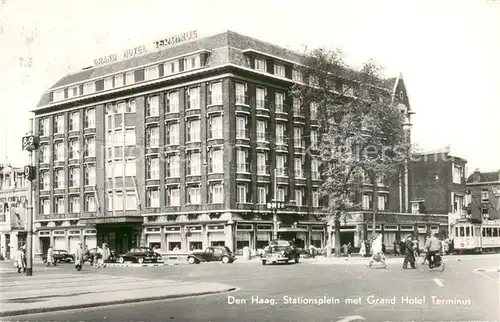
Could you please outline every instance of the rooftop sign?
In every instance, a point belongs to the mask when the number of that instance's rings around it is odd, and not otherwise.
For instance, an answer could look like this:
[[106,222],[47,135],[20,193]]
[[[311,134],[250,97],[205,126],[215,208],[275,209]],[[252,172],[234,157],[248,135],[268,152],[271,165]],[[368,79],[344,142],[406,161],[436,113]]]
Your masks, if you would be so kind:
[[196,30],[186,32],[171,36],[164,39],[155,41],[150,44],[146,44],[132,48],[126,49],[122,52],[118,53],[113,53],[105,56],[99,57],[94,59],[94,66],[99,66],[123,60],[128,59],[158,50],[161,50],[167,47],[175,45],[183,42],[192,40],[197,39],[198,35]]

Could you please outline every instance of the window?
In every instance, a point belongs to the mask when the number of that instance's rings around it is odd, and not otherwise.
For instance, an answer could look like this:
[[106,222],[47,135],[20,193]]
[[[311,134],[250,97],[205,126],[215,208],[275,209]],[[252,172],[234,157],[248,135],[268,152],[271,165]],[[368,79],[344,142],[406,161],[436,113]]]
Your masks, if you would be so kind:
[[123,209],[124,203],[123,205],[124,200],[123,196],[123,192],[120,191],[116,192],[115,190],[114,194],[112,194],[114,198],[113,199],[113,210],[118,211],[122,211]]
[[115,87],[119,87],[124,86],[124,78],[123,74],[118,74],[120,75],[115,75],[114,78],[114,85]]
[[220,183],[216,183],[218,184],[212,184],[211,187],[211,203],[214,203],[219,204],[224,202],[224,196],[223,185]]
[[303,178],[302,160],[302,158],[295,158],[294,170],[295,172],[295,178]]
[[50,200],[48,199],[42,199],[40,203],[41,203],[41,208],[43,216],[44,215],[50,215]]
[[147,115],[148,117],[155,116],[159,116],[159,96],[155,95],[156,96],[152,96],[148,97],[147,104]]
[[284,176],[286,175],[285,166],[285,156],[281,155],[277,155],[276,158],[276,165],[277,175],[280,176]]
[[303,77],[301,71],[297,69],[293,69],[292,74],[292,79],[295,81],[299,82],[303,82]]
[[461,213],[461,212],[463,208],[463,201],[464,197],[463,196],[455,195],[454,198],[454,205],[453,209],[455,213]]
[[133,191],[127,191],[126,194],[126,210],[136,210],[137,208],[137,198],[138,198],[135,192]]
[[46,136],[50,135],[50,122],[49,118],[44,118],[40,120],[40,136]]
[[378,198],[378,206],[377,204],[378,210],[386,210],[387,206],[387,202],[388,198],[387,195],[379,195]]
[[57,214],[64,214],[65,212],[65,201],[64,197],[55,197],[54,200],[54,213]]
[[312,120],[316,120],[317,119],[318,105],[316,102],[311,102],[310,107],[310,116]]
[[153,126],[155,127],[151,127],[147,128],[146,132],[146,146],[149,148],[155,148],[159,147],[159,127],[157,126]]
[[481,192],[481,201],[489,201],[489,193],[488,189],[482,189]]
[[276,109],[275,111],[279,113],[283,113],[284,111],[284,93],[278,92],[276,92],[275,95],[275,103]]
[[236,139],[248,139],[246,126],[247,122],[247,118],[246,117],[238,116],[236,118]]
[[259,86],[256,90],[256,108],[261,109],[266,109],[266,100],[267,90],[264,88],[259,88]]
[[458,183],[459,185],[462,181],[462,177],[463,170],[461,166],[453,165],[453,183]]
[[179,155],[176,154],[172,154],[167,157],[167,177],[179,177]]
[[150,179],[159,180],[159,171],[160,161],[158,157],[153,157],[148,159],[147,175],[147,179]]
[[72,86],[68,88],[68,98],[72,98],[78,96],[79,94],[79,90],[78,86]]
[[191,175],[200,175],[201,161],[201,153],[199,152],[191,152],[189,155],[189,160],[188,174]]
[[169,187],[166,189],[167,193],[167,206],[180,206],[180,195],[179,193],[180,191],[178,187]]
[[157,188],[149,188],[147,192],[147,207],[154,208],[159,208],[160,206],[159,193],[159,189]]
[[221,149],[214,149],[216,150],[211,150],[211,172],[214,173],[223,173],[223,150]]
[[295,127],[294,130],[294,146],[298,148],[301,148],[302,146],[302,128],[298,127]]
[[96,210],[96,200],[94,195],[87,194],[86,196],[85,194],[85,211],[88,212],[95,212]]
[[210,88],[210,92],[209,94],[211,99],[209,100],[211,105],[218,104],[222,104],[222,82],[214,82],[216,83],[212,83]]
[[199,68],[201,64],[201,59],[200,61],[201,56],[199,55],[196,55],[192,56],[184,58],[184,70],[186,71],[194,69]]
[[214,139],[223,139],[223,117],[221,116],[215,116],[210,118],[209,123],[209,138]]
[[113,88],[113,77],[108,77],[104,79],[104,90],[108,90]]
[[275,63],[274,66],[274,75],[285,78],[285,66],[280,64]]
[[237,172],[240,173],[244,173],[248,172],[247,165],[247,155],[248,151],[240,149],[238,150],[237,151]]
[[192,87],[194,88],[190,88],[188,92],[188,100],[189,106],[188,104],[188,109],[199,109],[200,107],[200,87]]
[[200,120],[196,119],[195,120],[191,120],[188,124],[188,137],[187,142],[200,142]]
[[136,103],[135,99],[132,99],[127,102],[126,111],[124,112],[129,113],[135,113],[136,111]]
[[64,100],[64,89],[59,89],[61,90],[55,90],[53,93],[53,100],[54,102]]
[[412,214],[418,214],[420,210],[420,203],[417,202],[413,202],[411,203],[412,209],[411,208]]
[[257,141],[260,142],[265,142],[267,141],[266,136],[266,122],[264,121],[259,121],[261,120],[257,121]]
[[83,87],[83,94],[90,94],[95,92],[95,82],[87,82],[89,83],[85,83]]
[[237,203],[246,203],[247,201],[247,188],[246,184],[238,184],[237,187]]
[[125,85],[129,85],[135,83],[135,72],[133,71],[129,72],[128,71],[125,75]]
[[263,72],[267,72],[267,62],[265,60],[261,59],[255,59],[255,70],[261,71]]
[[156,66],[150,66],[145,68],[145,80],[149,80],[158,78],[159,76],[159,70],[158,66],[154,65]]
[[85,112],[85,125],[84,123],[85,128],[95,128],[95,109],[93,108],[89,109],[88,108]]
[[136,144],[136,139],[135,130],[133,129],[128,129],[125,131],[125,135],[124,142],[125,146],[135,146]]
[[46,144],[45,145],[41,145],[40,150],[40,158],[42,163],[50,163],[50,146]]
[[279,187],[278,186],[276,195],[277,201],[279,201],[284,202],[286,199],[286,188],[284,187]]
[[362,201],[362,208],[366,210],[368,209],[372,209],[372,194],[363,194]]
[[312,194],[312,205],[313,207],[317,207],[321,206],[319,204],[319,192],[317,191],[313,191]]
[[257,174],[260,175],[264,175],[268,174],[266,164],[267,166],[267,154],[265,153],[258,153],[257,156]]
[[76,196],[77,197],[73,196],[74,197],[70,197],[70,207],[69,212],[72,213],[80,213],[80,198]]
[[89,136],[85,138],[85,157],[95,157],[95,137],[92,136],[92,137]]
[[64,132],[64,115],[61,114],[54,117],[54,134],[63,134]]
[[64,151],[64,145],[62,141],[54,143],[54,161],[59,162],[61,162],[65,160]]
[[69,159],[79,159],[80,157],[80,143],[78,139],[70,139],[69,144]]
[[276,125],[276,144],[281,145],[285,144],[285,125],[280,123],[279,123],[277,124]]
[[126,160],[125,163],[125,176],[128,177],[135,177],[136,175],[136,161],[135,159],[133,160]]
[[312,160],[311,161],[312,180],[316,180],[320,179],[319,172],[319,164],[318,160],[314,159]]
[[294,98],[293,101],[293,111],[295,115],[301,115],[301,103],[300,99]]
[[48,171],[44,171],[40,173],[40,189],[43,190],[50,190],[50,174]]
[[188,191],[188,203],[191,204],[200,204],[200,190],[199,186],[192,186],[187,189]]
[[87,165],[85,168],[85,185],[88,186],[95,186],[96,184],[96,169],[95,165]]
[[312,130],[310,131],[311,149],[318,149],[318,132],[316,130]]
[[247,87],[246,83],[238,83],[238,81],[235,85],[236,89],[236,104],[247,104],[247,97],[246,90],[247,92]]
[[79,187],[80,185],[80,168],[78,167],[71,167],[69,172],[70,178],[70,187]]
[[167,134],[166,136],[168,145],[178,145],[179,143],[179,123],[175,122],[176,123],[169,123],[166,128],[167,130]]
[[179,72],[179,61],[177,60],[173,61],[164,63],[164,71],[165,75],[169,75],[174,74]]
[[257,189],[258,200],[257,201],[258,204],[266,204],[267,202],[267,188],[263,186],[259,186]]
[[123,177],[123,166],[124,166],[123,162],[115,162],[113,165],[113,173],[114,177]]
[[79,130],[80,112],[74,112],[70,114],[69,131],[77,131]]
[[179,111],[179,92],[177,91],[172,91],[174,92],[169,92],[167,95],[167,113],[178,113]]
[[299,188],[296,188],[295,191],[295,198],[296,206],[302,206],[303,204],[303,189]]

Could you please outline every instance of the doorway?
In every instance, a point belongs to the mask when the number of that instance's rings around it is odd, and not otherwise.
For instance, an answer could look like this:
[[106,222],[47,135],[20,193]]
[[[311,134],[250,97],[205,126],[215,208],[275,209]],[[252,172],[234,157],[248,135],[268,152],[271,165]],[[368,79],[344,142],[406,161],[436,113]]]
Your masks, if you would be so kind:
[[134,226],[108,226],[100,225],[96,226],[97,234],[97,246],[102,247],[103,242],[107,244],[110,250],[114,250],[117,254],[121,254],[126,252],[131,249],[139,246],[140,234],[140,227],[138,231]]

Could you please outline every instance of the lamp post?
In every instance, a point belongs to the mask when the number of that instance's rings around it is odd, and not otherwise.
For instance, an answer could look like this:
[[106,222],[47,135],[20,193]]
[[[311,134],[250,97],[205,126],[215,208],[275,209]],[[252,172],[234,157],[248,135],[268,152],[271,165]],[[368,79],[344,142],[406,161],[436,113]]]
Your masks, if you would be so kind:
[[267,203],[267,209],[273,210],[273,238],[271,239],[276,240],[278,237],[278,218],[277,213],[278,209],[283,209],[284,207],[284,202],[282,201],[278,201],[277,198],[277,169],[275,169],[274,172],[274,197],[270,203]]

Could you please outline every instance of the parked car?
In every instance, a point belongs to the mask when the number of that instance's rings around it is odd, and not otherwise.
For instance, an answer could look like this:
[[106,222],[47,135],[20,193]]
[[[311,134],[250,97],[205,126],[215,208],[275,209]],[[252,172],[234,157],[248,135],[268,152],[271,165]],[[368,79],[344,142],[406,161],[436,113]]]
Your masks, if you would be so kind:
[[[54,263],[60,262],[64,262],[69,263],[74,262],[75,258],[74,254],[70,254],[67,250],[52,250],[52,255],[54,259]],[[47,256],[46,254],[42,256],[43,262],[46,263],[47,261]]]
[[[93,265],[93,261],[95,257],[96,251],[97,253],[97,248],[91,248],[93,249],[89,249],[88,255],[85,258],[85,262],[89,262],[92,266]],[[112,263],[116,262],[117,258],[116,253],[114,250],[110,250],[110,256],[106,262],[111,263]]]
[[189,254],[187,258],[188,263],[193,264],[198,264],[201,262],[206,262],[219,261],[225,264],[228,263],[233,263],[236,259],[234,255],[228,247],[224,246],[214,246],[212,247],[208,247],[203,251],[195,251]]
[[151,249],[146,247],[137,247],[131,249],[125,253],[117,256],[117,263],[123,263],[129,261],[136,263],[141,263],[149,261],[154,263],[162,259],[162,256]]
[[296,247],[292,245],[289,241],[283,240],[275,240],[270,242],[265,253],[262,255],[261,260],[263,266],[269,263],[275,264],[276,263],[288,263],[293,260],[295,263],[299,263],[300,255]]

